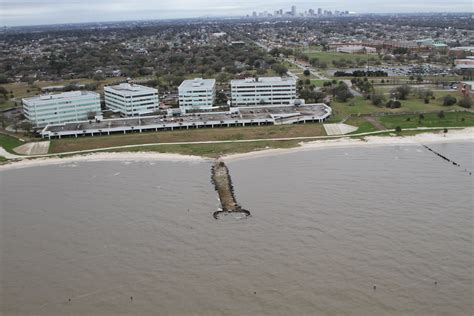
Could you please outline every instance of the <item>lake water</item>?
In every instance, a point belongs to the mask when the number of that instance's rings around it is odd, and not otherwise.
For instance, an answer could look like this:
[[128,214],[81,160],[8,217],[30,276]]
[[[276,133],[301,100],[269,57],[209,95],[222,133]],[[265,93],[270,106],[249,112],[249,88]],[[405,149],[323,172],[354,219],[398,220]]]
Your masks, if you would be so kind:
[[0,171],[0,315],[55,315],[76,314],[99,315],[135,314],[210,315],[301,315],[305,314],[360,315],[436,314],[445,315],[471,315],[473,310],[474,285],[473,200],[473,142],[429,145],[435,150],[461,164],[458,168],[420,146],[392,146],[314,150],[228,162],[239,203],[253,215],[245,220],[214,220],[212,214],[220,205],[210,179],[211,162],[85,162]]

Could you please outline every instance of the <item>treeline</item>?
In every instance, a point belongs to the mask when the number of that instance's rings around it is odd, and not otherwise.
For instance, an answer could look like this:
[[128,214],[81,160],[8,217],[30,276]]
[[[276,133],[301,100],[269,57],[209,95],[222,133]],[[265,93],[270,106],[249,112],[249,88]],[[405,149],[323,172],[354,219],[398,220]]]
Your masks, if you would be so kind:
[[388,73],[383,71],[378,70],[376,71],[367,71],[355,70],[357,71],[350,72],[340,71],[336,71],[334,74],[335,77],[388,77]]

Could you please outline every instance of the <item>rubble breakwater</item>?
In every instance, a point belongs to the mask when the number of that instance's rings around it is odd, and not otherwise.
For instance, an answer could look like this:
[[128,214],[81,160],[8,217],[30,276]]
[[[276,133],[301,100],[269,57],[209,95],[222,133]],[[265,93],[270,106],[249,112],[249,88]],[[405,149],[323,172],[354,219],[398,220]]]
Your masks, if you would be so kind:
[[213,217],[216,219],[223,215],[236,214],[240,214],[245,217],[250,216],[250,212],[242,208],[237,202],[235,198],[234,191],[230,175],[229,170],[225,164],[222,160],[216,160],[212,168],[212,183],[214,184],[215,188],[218,193],[221,204],[221,210],[217,211],[213,213]]

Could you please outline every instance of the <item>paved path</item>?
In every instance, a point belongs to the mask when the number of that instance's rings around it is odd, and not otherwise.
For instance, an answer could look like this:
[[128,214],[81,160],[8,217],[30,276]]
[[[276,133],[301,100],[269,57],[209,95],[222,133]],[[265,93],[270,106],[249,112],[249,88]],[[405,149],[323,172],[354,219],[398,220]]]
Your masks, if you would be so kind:
[[321,80],[329,80],[328,78],[315,71],[310,65],[304,65],[290,59],[286,58],[284,58],[285,61],[294,65],[297,67],[302,69],[303,71],[307,69],[308,70],[310,71],[310,74]]
[[5,158],[8,159],[21,159],[25,158],[24,156],[20,156],[18,155],[12,154],[8,152],[2,147],[0,145],[0,156]]
[[350,92],[355,96],[362,96],[362,94],[361,93],[357,91],[352,88],[353,84],[352,84],[351,80],[343,80],[344,84],[345,82],[349,88]]
[[346,124],[338,123],[334,123],[336,124],[323,124],[324,127],[327,134],[327,135],[332,136],[339,135],[343,135],[351,133],[357,131],[358,127],[353,126]]
[[15,148],[14,149],[15,152],[22,155],[36,155],[47,154],[49,150],[50,142],[48,141],[44,141],[40,142],[32,142],[24,144]]

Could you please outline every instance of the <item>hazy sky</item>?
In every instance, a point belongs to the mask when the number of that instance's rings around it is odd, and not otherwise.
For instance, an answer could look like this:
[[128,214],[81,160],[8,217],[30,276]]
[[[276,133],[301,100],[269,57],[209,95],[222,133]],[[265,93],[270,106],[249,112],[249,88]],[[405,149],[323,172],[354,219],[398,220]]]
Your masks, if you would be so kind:
[[301,0],[290,1],[272,0],[121,0],[0,0],[0,24],[7,26],[102,21],[114,21],[125,20],[182,18],[208,16],[231,16],[248,14],[255,10],[260,11],[266,10],[270,12],[282,8],[286,11],[290,10],[291,5],[296,5],[298,10],[320,7],[324,9],[337,10],[346,10],[364,13],[371,12],[375,13],[394,12],[473,12],[473,0],[351,0],[313,1]]

